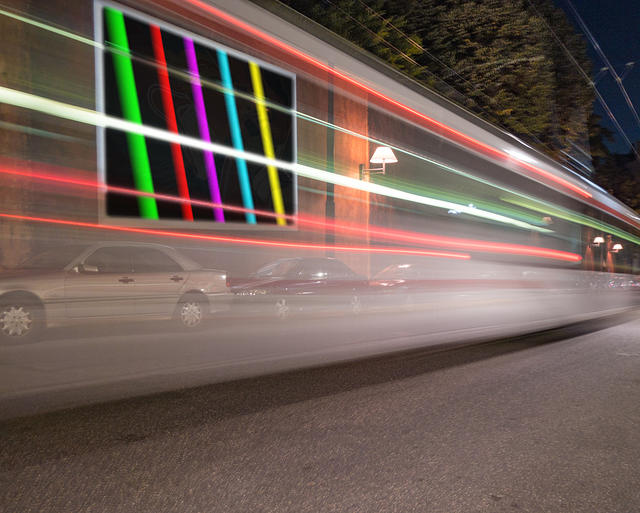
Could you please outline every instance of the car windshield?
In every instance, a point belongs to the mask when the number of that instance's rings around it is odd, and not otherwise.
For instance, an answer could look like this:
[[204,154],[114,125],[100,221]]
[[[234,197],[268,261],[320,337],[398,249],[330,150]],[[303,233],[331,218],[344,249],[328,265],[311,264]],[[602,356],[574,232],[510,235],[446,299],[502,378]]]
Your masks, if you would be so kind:
[[399,265],[391,265],[387,267],[381,271],[376,275],[376,278],[381,279],[405,279],[411,276],[416,274],[416,270],[412,268],[411,264],[401,264]]
[[62,270],[66,266],[84,250],[88,246],[78,245],[69,245],[67,246],[58,246],[37,254],[29,258],[22,263],[18,268],[25,269],[49,269]]
[[253,274],[254,277],[259,278],[281,278],[290,275],[298,265],[298,261],[294,259],[284,260],[273,262],[261,268]]

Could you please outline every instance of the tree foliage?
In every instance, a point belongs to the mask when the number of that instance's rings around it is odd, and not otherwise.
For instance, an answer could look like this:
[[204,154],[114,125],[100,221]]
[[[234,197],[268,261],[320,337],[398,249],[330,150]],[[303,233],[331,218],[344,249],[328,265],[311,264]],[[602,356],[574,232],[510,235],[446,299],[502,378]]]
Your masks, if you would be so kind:
[[[608,192],[633,209],[640,213],[640,163],[633,152],[626,154],[611,154],[602,142],[603,136],[592,137],[592,147],[602,147],[602,151],[596,156],[594,156],[594,167],[595,169],[594,180]],[[640,144],[637,144],[636,150],[640,150]]]
[[591,67],[584,40],[575,32],[562,11],[554,7],[551,0],[486,0],[324,0],[316,3],[303,0],[285,0],[289,5],[367,50],[384,59],[397,68],[527,141],[561,160],[576,147],[588,149],[588,123],[594,97],[592,88],[567,55],[568,50],[588,76]]

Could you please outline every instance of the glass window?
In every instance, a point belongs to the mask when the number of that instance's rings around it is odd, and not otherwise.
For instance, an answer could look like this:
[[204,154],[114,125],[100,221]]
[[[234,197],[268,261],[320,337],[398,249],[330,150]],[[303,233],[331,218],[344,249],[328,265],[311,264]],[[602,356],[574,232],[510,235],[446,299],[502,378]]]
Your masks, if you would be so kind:
[[50,269],[61,270],[69,264],[85,250],[87,246],[75,245],[70,245],[53,248],[38,254],[25,261],[20,268],[29,269]]
[[131,265],[130,249],[125,247],[105,247],[97,249],[93,254],[86,258],[84,264],[88,266],[93,266],[97,268],[99,272],[106,273],[128,273],[132,272]]
[[[97,64],[101,69],[104,108],[107,115],[132,121],[125,105],[134,98],[142,124],[161,129],[167,129],[167,107],[175,113],[177,134],[201,139],[203,129],[214,143],[231,148],[241,139],[245,152],[263,154],[263,139],[269,137],[274,159],[293,162],[295,153],[295,77],[289,72],[256,62],[253,57],[236,52],[228,53],[225,48],[199,38],[195,41],[179,27],[159,27],[142,13],[123,12],[114,6],[104,6],[95,21],[102,24],[103,48]],[[166,194],[181,196],[176,176],[186,183],[190,198],[208,201],[218,193],[222,203],[287,214],[295,214],[295,175],[286,169],[277,169],[275,175],[262,164],[237,159],[217,153],[213,163],[201,149],[183,146],[181,159],[173,160],[170,142],[146,138],[146,150],[141,153],[127,144],[127,133],[108,128],[99,132],[100,144],[106,154],[104,176],[107,185],[136,188],[141,181],[150,181]],[[173,220],[222,221],[222,210],[194,205],[186,211],[176,202],[159,201],[149,197],[138,198],[110,190],[106,194],[105,208],[108,216]],[[251,215],[227,210],[223,217],[225,222],[276,224],[275,217],[259,215],[251,221]],[[134,75],[124,73],[118,65],[119,53],[113,49],[124,48]],[[206,82],[221,84],[225,90],[193,84],[188,77],[196,73]],[[240,187],[237,172],[247,173],[252,178]],[[165,67],[175,71],[168,81],[158,72]],[[274,177],[278,183],[277,193],[269,186]],[[155,62],[159,50],[163,55],[163,63]],[[281,107],[267,108],[264,101]],[[239,161],[248,168],[235,168]],[[273,194],[281,196],[279,204]]]
[[329,279],[346,279],[353,278],[355,274],[347,265],[340,261],[336,260],[328,260],[325,265],[326,271],[327,269]]
[[279,278],[290,276],[295,270],[298,264],[298,261],[294,259],[282,260],[274,262],[263,267],[255,273],[255,277],[262,278],[276,277]]
[[299,273],[299,277],[305,279],[345,279],[352,278],[356,275],[352,270],[339,260],[325,259],[310,259],[303,262],[302,268]]
[[133,257],[134,271],[138,273],[171,272],[178,272],[183,270],[181,266],[165,253],[157,249],[149,248],[133,248]]

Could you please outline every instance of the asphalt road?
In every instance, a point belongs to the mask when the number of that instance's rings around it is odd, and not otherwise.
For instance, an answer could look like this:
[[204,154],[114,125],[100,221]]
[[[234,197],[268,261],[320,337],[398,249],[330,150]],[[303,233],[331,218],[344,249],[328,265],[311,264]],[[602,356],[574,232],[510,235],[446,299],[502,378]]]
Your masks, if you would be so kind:
[[640,512],[640,319],[637,315],[620,324],[598,325],[599,330],[588,332],[582,326],[532,337],[438,353],[416,352],[347,364],[209,386],[9,421],[0,424],[0,510],[7,512],[163,512],[274,512],[545,512]]

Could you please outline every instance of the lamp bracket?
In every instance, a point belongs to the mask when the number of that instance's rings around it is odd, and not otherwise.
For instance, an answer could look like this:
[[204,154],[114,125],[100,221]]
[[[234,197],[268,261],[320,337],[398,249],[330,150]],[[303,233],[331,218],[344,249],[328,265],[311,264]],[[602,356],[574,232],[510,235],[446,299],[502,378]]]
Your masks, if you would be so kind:
[[366,168],[365,169],[364,164],[360,164],[359,167],[359,179],[361,180],[363,179],[365,175],[378,174],[382,174],[382,175],[386,174],[386,171],[384,163],[381,168]]

